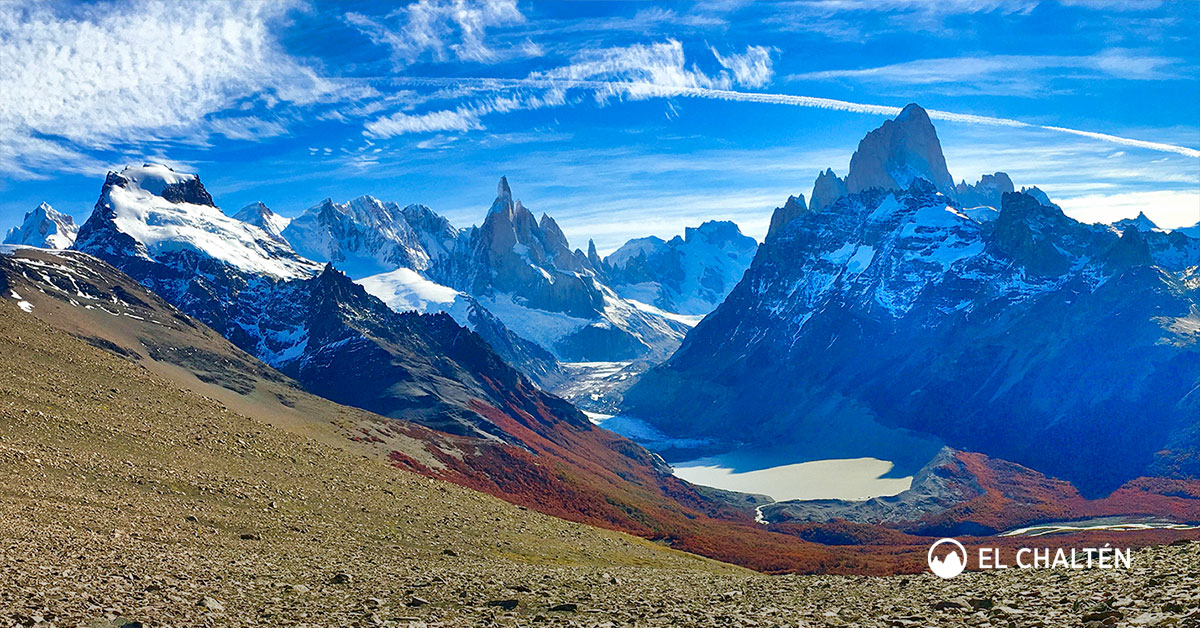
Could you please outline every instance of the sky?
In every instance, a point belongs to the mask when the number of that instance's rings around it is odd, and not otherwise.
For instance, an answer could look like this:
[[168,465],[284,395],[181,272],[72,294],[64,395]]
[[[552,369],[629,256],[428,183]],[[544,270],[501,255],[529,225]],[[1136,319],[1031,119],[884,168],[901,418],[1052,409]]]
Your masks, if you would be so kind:
[[1200,212],[1200,2],[1077,0],[866,0],[647,2],[528,2],[524,0],[420,0],[414,3],[235,0],[81,3],[0,0],[0,230],[12,226],[43,200],[83,222],[93,209],[106,171],[152,161],[197,174],[227,214],[257,200],[291,217],[329,197],[341,202],[367,193],[383,200],[426,204],[461,227],[482,222],[502,174],[531,211],[553,215],[577,248],[594,239],[602,254],[637,236],[670,237],[707,219],[734,220],[746,234],[762,239],[772,210],[793,193],[808,196],[817,173],[828,167],[843,176],[859,138],[911,101],[931,111],[953,177],[973,183],[984,173],[1007,171],[1018,187],[1037,185],[1076,219],[1105,223],[1144,212],[1165,229],[1197,223]]

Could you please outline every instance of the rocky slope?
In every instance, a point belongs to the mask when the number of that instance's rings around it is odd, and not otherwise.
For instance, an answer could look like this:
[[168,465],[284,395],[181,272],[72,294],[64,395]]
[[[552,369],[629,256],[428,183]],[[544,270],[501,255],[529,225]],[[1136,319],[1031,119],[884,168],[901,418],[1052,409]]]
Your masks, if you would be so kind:
[[62,249],[70,247],[75,239],[78,229],[71,216],[56,211],[48,203],[41,203],[37,208],[25,214],[22,224],[12,228],[6,234],[2,244],[35,246],[41,248]]
[[[114,626],[141,623],[276,625],[290,622],[459,625],[486,621],[546,623],[636,621],[684,625],[727,625],[731,619],[768,620],[783,612],[818,625],[889,625],[901,617],[931,625],[974,624],[1032,614],[1049,621],[1079,621],[1086,615],[1116,608],[1125,619],[1181,617],[1193,611],[1182,577],[1198,557],[1190,545],[1137,553],[1134,564],[1147,568],[1122,575],[1102,572],[967,574],[947,584],[928,575],[900,578],[762,577],[669,552],[634,539],[542,517],[462,489],[392,470],[242,417],[76,340],[51,335],[5,303],[0,316],[25,344],[6,346],[0,357],[4,389],[0,443],[8,471],[1,480],[5,579],[0,588],[0,608],[9,623]],[[33,354],[41,373],[83,368],[90,376],[59,380],[32,377],[27,357]],[[120,397],[107,395],[135,384],[142,398],[137,412],[120,413]],[[177,441],[188,441],[192,456],[175,456]],[[73,406],[90,395],[108,403]],[[1053,582],[1054,595],[1030,595]],[[964,606],[933,604],[963,597]]]
[[891,158],[912,149],[911,137],[919,138],[926,170],[906,170],[912,179],[901,190],[866,177],[826,208],[802,213],[761,246],[750,270],[722,305],[695,328],[668,363],[646,374],[626,395],[627,410],[672,435],[755,442],[804,441],[852,418],[933,434],[955,447],[1009,460],[1072,483],[1089,497],[1102,495],[1141,475],[1195,475],[1200,376],[1200,288],[1196,242],[1184,234],[1077,223],[1046,201],[1025,193],[1004,193],[999,208],[965,208],[925,178],[944,179],[939,160],[923,151],[937,145],[932,125],[910,107],[858,149],[875,151],[870,163],[919,163]]
[[[662,548],[658,544],[545,516],[451,484],[419,476],[366,457],[318,412],[298,421],[270,419],[254,402],[234,411],[217,385],[194,392],[172,368],[141,354],[122,356],[96,338],[64,333],[63,326],[84,324],[95,311],[40,292],[30,314],[0,298],[0,429],[0,542],[6,549],[0,556],[0,624],[13,626],[312,625],[452,626],[489,624],[725,626],[771,624],[782,616],[814,626],[987,625],[1040,621],[1048,625],[1099,625],[1109,617],[1144,625],[1170,625],[1197,616],[1188,574],[1200,563],[1195,543],[1136,551],[1131,571],[1074,570],[968,573],[948,582],[926,574],[890,577],[765,576]],[[124,301],[106,316],[132,326],[104,328],[115,340],[145,324],[128,314],[160,311],[158,304]],[[294,391],[295,407],[314,409],[302,392]],[[356,410],[342,409],[338,420],[349,420]],[[34,255],[24,258],[49,264],[50,257]]]
[[623,297],[650,304],[664,311],[700,317],[713,310],[736,284],[752,260],[757,247],[756,240],[742,234],[735,223],[724,221],[708,221],[697,227],[687,227],[683,236],[677,236],[667,241],[653,236],[630,240],[603,260],[600,269],[606,282]]

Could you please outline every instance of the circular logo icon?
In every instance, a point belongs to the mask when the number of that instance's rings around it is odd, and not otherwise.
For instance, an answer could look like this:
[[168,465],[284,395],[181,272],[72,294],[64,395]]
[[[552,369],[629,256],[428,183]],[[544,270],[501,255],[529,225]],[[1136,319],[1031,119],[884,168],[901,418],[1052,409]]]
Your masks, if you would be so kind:
[[[943,579],[951,579],[964,571],[967,561],[967,552],[964,546],[954,538],[944,538],[935,542],[929,549],[927,555],[928,566],[933,573]],[[945,544],[952,546],[951,551],[943,556],[934,554],[938,547]]]

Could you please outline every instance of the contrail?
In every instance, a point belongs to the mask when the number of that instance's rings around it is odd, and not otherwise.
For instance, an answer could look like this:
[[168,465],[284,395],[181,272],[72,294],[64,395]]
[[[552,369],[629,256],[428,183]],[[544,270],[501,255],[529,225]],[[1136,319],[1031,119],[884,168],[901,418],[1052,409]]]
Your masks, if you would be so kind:
[[[409,77],[389,77],[383,80],[399,84],[418,86],[473,86],[481,89],[518,88],[522,87],[567,89],[578,88],[610,91],[615,94],[625,93],[637,97],[687,97],[783,105],[877,115],[893,116],[902,111],[900,107],[859,103],[828,98],[770,93],[746,92],[698,87],[668,86],[650,83],[576,80],[544,78],[513,79],[464,77],[459,78]],[[1189,157],[1200,157],[1200,150],[1184,146],[1135,139],[1063,127],[1033,124],[1016,120],[936,110],[926,110],[932,119],[971,124],[1039,129],[1079,136],[1115,144],[1183,155]]]

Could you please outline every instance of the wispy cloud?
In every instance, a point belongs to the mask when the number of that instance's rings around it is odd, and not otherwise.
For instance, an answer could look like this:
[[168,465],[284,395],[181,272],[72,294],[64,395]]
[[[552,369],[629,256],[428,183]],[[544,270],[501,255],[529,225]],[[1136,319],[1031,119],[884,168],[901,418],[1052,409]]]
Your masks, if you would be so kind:
[[764,47],[750,46],[743,52],[721,56],[716,50],[711,51],[720,71],[707,73],[688,61],[681,43],[674,39],[659,43],[607,48],[583,52],[567,64],[545,71],[535,72],[523,79],[400,77],[386,79],[387,84],[464,90],[458,95],[474,95],[477,100],[453,110],[436,111],[425,114],[396,113],[366,122],[366,134],[373,137],[388,137],[406,133],[479,130],[483,128],[480,119],[485,115],[565,105],[569,102],[566,93],[570,90],[586,90],[601,103],[613,98],[641,99],[677,95],[685,91],[731,87],[735,85],[760,86],[769,81],[772,74],[770,51]]
[[[775,93],[747,92],[703,86],[730,83],[729,77],[715,79],[684,66],[682,55],[665,64],[662,57],[648,55],[642,50],[615,63],[611,60],[571,65],[553,72],[536,74],[527,79],[445,78],[412,77],[394,79],[401,84],[424,85],[468,84],[481,88],[539,88],[560,90],[579,89],[592,90],[600,101],[612,96],[624,96],[635,99],[684,97],[792,106],[877,115],[896,116],[902,107],[863,103],[819,97]],[[1178,154],[1190,157],[1200,157],[1200,150],[1185,146],[1144,140],[1051,125],[1040,125],[1012,119],[929,109],[928,113],[932,119],[969,124],[1021,128],[1031,128],[1074,135],[1125,146]],[[627,67],[632,69],[631,75],[648,77],[648,81],[591,80],[591,77],[620,76],[607,69],[615,67]],[[560,98],[543,104],[561,104],[565,101]]]
[[0,169],[16,176],[33,176],[52,159],[67,159],[78,168],[90,165],[80,149],[104,149],[119,143],[145,142],[186,136],[195,142],[214,132],[233,137],[273,131],[273,122],[227,121],[212,124],[206,116],[263,98],[274,102],[309,103],[334,87],[282,52],[275,43],[271,25],[292,7],[288,2],[227,1],[166,3],[147,1],[74,7],[55,4],[5,4],[0,13],[0,94],[0,136],[22,148],[0,155]]
[[539,56],[543,52],[538,45],[528,40],[515,47],[500,52],[487,43],[487,29],[525,23],[525,18],[518,8],[515,0],[420,0],[395,11],[384,20],[378,20],[359,13],[347,13],[344,17],[346,22],[359,29],[377,43],[390,47],[394,58],[401,65],[409,65],[428,53],[436,61],[456,60],[486,63],[516,56]]
[[765,47],[749,46],[744,53],[722,57],[714,48],[712,52],[722,71],[707,74],[694,63],[689,63],[681,42],[669,38],[666,42],[605,48],[581,53],[564,66],[531,74],[525,84],[555,87],[592,85],[600,99],[615,95],[636,98],[657,96],[660,89],[728,89],[735,85],[758,87],[768,83],[772,74],[772,64],[769,51]]
[[482,128],[477,114],[465,108],[459,108],[454,110],[443,110],[414,115],[401,112],[368,122],[365,126],[367,135],[378,138],[384,138],[411,133],[454,131],[462,132]]
[[1002,55],[931,58],[865,68],[829,70],[792,74],[785,78],[791,81],[849,81],[877,84],[915,86],[941,86],[954,93],[963,93],[966,89],[976,93],[1040,96],[1065,80],[1119,79],[1145,81],[1166,79],[1180,76],[1183,60],[1122,49],[1112,49],[1089,55],[1074,56],[1052,55]]
[[715,47],[711,49],[714,56],[720,65],[733,73],[734,80],[739,84],[746,87],[755,88],[761,87],[770,82],[773,74],[772,62],[769,49],[762,46],[749,46],[744,54],[732,54],[723,57]]

